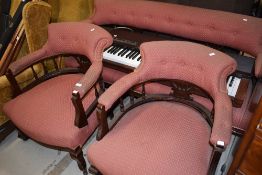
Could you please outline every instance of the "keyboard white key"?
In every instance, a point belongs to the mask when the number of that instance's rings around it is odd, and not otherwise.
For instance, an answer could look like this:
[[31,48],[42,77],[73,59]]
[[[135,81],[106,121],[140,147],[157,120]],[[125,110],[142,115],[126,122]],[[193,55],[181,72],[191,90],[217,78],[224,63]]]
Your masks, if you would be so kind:
[[228,80],[227,85],[228,95],[234,97],[236,96],[239,85],[240,85],[241,79],[237,77],[230,76]]
[[[126,48],[116,49],[110,50],[113,48],[118,47],[116,46],[112,46],[106,50],[103,54],[103,59],[107,60],[121,64],[129,66],[135,68],[137,68],[141,62],[141,59],[138,60],[139,56],[140,58],[140,52],[134,59],[134,57],[138,51],[131,50],[131,49],[126,52],[126,51],[120,54],[121,51],[128,49]],[[126,57],[128,56],[132,56],[132,58]],[[122,54],[125,53],[124,55]]]

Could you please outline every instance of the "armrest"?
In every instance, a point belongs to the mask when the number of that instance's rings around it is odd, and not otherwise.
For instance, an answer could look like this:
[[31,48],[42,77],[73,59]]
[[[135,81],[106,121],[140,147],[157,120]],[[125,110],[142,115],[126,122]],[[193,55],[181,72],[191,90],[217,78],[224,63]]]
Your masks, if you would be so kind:
[[75,54],[84,55],[89,58],[91,62],[95,62],[97,60],[101,60],[101,56],[104,48],[110,46],[113,41],[111,35],[107,31],[100,27],[96,25],[83,22],[65,22],[63,23],[55,23],[48,25],[48,40],[44,46],[39,50],[23,58],[11,65],[10,69],[14,75],[19,73],[26,68],[31,65],[51,56],[68,53]]
[[262,76],[262,53],[258,54],[258,55],[256,59],[255,66],[255,74],[257,78],[261,78]]
[[215,100],[215,107],[214,105],[215,110],[214,121],[211,136],[210,141],[215,147],[220,146],[224,147],[225,148],[229,143],[231,138],[232,130],[232,104],[228,96],[224,93],[225,94],[219,95],[218,99]]
[[102,72],[102,66],[103,68],[102,61],[95,61],[97,62],[93,62],[93,63],[85,74],[80,80],[79,82],[75,84],[74,88],[73,93],[79,93],[81,99],[82,98],[83,98],[88,91],[93,87],[99,78]]
[[9,68],[12,71],[13,75],[17,75],[18,74],[24,70],[31,65],[32,65],[48,57],[46,48],[44,46],[43,48],[32,53],[23,57],[20,59],[12,63]]
[[133,86],[139,83],[140,79],[136,72],[134,72],[124,77],[123,77],[117,81],[108,89],[102,94],[98,100],[98,103],[104,106],[106,111],[111,108],[111,107],[116,101],[119,97],[120,97],[126,92]]

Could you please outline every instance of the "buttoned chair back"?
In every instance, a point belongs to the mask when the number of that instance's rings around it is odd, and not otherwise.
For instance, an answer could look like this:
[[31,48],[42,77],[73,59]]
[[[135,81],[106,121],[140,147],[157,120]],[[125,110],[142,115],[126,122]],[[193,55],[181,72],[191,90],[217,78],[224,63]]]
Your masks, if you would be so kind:
[[[97,122],[94,111],[99,96],[103,91],[101,76],[102,68],[102,51],[112,43],[112,38],[109,33],[98,26],[91,24],[80,22],[70,22],[64,23],[49,24],[48,28],[48,39],[45,45],[40,49],[11,64],[7,74],[7,77],[13,87],[15,98],[4,105],[4,113],[9,117],[19,130],[19,135],[25,139],[29,137],[36,141],[48,146],[69,151],[72,158],[77,160],[79,168],[86,173],[86,166],[82,151],[82,147],[93,132],[97,126]],[[68,54],[74,55],[73,58],[81,65],[78,67],[68,68],[63,68],[58,65],[58,59],[62,58],[56,55],[65,55]],[[24,71],[29,69],[33,74],[35,79],[32,83],[25,87],[20,87],[16,81],[16,77]],[[45,72],[41,75],[36,74],[34,67],[40,64]],[[47,69],[46,60],[50,60],[53,62],[54,70]]]
[[[226,79],[236,69],[236,63],[233,59],[219,51],[194,43],[178,41],[161,41],[157,42],[151,42],[142,44],[140,48],[142,59],[141,65],[132,73],[123,77],[111,86],[98,100],[99,104],[97,110],[97,114],[99,121],[99,131],[97,137],[98,141],[90,146],[87,153],[89,162],[92,165],[89,171],[93,173],[112,174],[199,174],[214,173],[215,168],[220,155],[229,143],[231,137],[232,117],[232,105],[226,89]],[[120,114],[115,116],[117,121],[109,127],[106,118],[118,101],[120,105]],[[166,86],[165,91],[157,94],[147,93],[147,87],[152,83],[160,83]],[[195,95],[210,99],[213,104],[210,112],[204,105],[194,100]],[[124,103],[123,96],[128,93],[132,94],[129,102]],[[124,159],[128,156],[128,160]]]

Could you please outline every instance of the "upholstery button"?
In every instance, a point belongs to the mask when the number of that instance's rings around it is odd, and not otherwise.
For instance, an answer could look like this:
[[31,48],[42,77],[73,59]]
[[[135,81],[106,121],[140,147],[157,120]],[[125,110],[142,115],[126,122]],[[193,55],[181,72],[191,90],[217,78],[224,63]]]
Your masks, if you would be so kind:
[[153,18],[152,15],[148,14],[146,17],[149,19],[152,19]]
[[185,24],[190,25],[192,26],[194,24],[190,21],[187,21],[188,22]]
[[172,23],[173,20],[172,19],[169,15],[167,18],[167,22],[170,23]]
[[160,63],[162,65],[166,65],[167,63],[167,61],[165,60],[161,60]]
[[60,40],[64,40],[66,38],[64,36],[60,35],[59,38]]
[[234,31],[232,32],[233,36],[237,37],[236,36],[240,33],[238,31]]

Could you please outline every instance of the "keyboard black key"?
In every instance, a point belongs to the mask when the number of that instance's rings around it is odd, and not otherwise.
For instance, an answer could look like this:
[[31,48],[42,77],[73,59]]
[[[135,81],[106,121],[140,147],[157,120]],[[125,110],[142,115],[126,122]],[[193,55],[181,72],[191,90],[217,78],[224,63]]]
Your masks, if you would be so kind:
[[133,53],[133,49],[131,49],[131,51],[126,55],[124,56],[127,58]]
[[118,53],[118,57],[119,56],[126,50],[127,50],[127,47],[124,47],[123,50]]
[[108,52],[110,50],[112,46],[111,46],[107,48],[106,48],[104,52]]
[[114,55],[119,51],[121,51],[119,50],[123,48],[119,47],[115,50],[114,50],[112,54]]
[[130,49],[127,49],[119,56],[123,57],[126,56],[124,55],[130,51]]
[[136,54],[132,56],[132,60],[134,60],[139,54],[139,52],[136,53]]
[[135,50],[133,48],[132,50],[127,56],[126,54],[126,58],[129,58],[130,60],[130,56],[134,53],[135,53]]
[[232,78],[229,84],[229,86],[230,88],[233,84],[235,77],[232,77]]
[[115,47],[110,51],[108,53],[112,54],[118,47],[117,46],[113,46]]
[[109,53],[114,49],[115,49],[115,46],[112,46],[111,49],[108,50],[108,54]]
[[137,50],[135,50],[129,57],[129,59],[132,59],[133,57],[137,52]]

